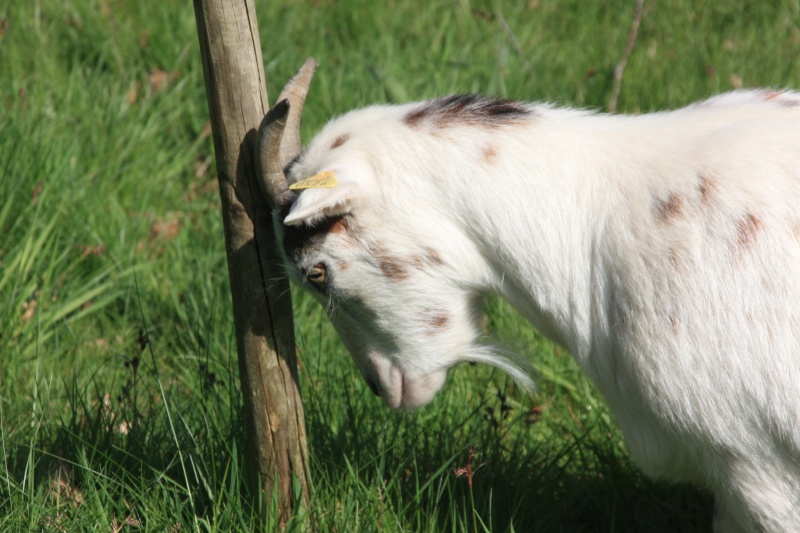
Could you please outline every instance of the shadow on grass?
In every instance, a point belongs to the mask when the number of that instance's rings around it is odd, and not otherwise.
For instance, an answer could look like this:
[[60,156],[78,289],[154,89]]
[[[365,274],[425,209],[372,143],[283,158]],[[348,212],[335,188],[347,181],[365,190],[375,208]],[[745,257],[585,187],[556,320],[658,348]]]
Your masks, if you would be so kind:
[[[316,481],[322,481],[321,491],[344,495],[360,489],[360,507],[349,509],[346,495],[339,501],[338,516],[319,516],[318,530],[365,530],[356,523],[385,524],[380,530],[435,531],[597,532],[606,531],[690,532],[711,530],[713,497],[693,487],[646,479],[619,447],[617,432],[598,419],[580,432],[565,427],[559,437],[537,438],[539,422],[526,411],[507,407],[508,416],[501,417],[502,408],[490,409],[486,402],[468,412],[443,400],[417,414],[388,413],[378,402],[347,396],[341,404],[347,413],[342,424],[333,428],[322,415],[309,417],[309,431]],[[318,403],[312,397],[310,411],[330,409],[330,402]],[[344,471],[359,479],[343,481]]]

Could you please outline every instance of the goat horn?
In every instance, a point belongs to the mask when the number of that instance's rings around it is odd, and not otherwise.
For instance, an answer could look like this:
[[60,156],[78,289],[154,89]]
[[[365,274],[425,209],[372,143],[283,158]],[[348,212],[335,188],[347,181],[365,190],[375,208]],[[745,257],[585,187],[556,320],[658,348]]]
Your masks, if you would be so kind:
[[300,136],[300,125],[302,109],[316,65],[315,58],[309,58],[293,77],[289,80],[279,95],[276,105],[269,110],[260,124],[258,132],[259,144],[260,182],[269,202],[273,208],[291,201],[283,168],[299,155],[301,147]]
[[290,106],[289,101],[285,99],[280,101],[267,112],[258,129],[259,145],[259,158],[260,168],[259,176],[263,192],[272,208],[283,205],[287,199],[288,187],[280,158],[281,142],[287,122]]
[[278,97],[277,102],[287,99],[291,105],[286,129],[281,144],[281,166],[285,167],[301,152],[300,126],[303,107],[317,63],[315,58],[311,57],[306,61],[292,78],[288,81]]

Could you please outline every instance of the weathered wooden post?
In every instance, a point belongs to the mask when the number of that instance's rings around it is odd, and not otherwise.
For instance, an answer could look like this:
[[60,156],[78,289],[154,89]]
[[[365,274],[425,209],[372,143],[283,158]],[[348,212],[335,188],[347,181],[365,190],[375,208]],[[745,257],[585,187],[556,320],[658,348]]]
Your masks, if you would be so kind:
[[[291,515],[293,503],[307,504],[310,485],[305,425],[298,385],[290,290],[276,248],[269,204],[260,189],[256,153],[257,128],[269,108],[256,17],[253,0],[193,0],[195,9],[215,151],[233,306],[248,447],[248,457],[255,495],[262,494],[262,513],[269,523],[284,525]],[[266,516],[275,490],[280,498],[279,516]],[[305,69],[313,72],[313,63],[308,63]]]

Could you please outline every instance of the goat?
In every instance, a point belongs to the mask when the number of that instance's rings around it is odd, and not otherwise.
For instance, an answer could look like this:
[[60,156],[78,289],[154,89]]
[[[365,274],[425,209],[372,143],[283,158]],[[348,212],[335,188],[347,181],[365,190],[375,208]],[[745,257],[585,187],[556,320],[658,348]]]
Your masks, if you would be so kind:
[[800,531],[800,93],[787,91],[745,90],[720,95],[676,111],[623,116],[473,96],[454,96],[401,105],[376,105],[333,119],[301,153],[296,130],[289,154],[280,144],[287,121],[299,127],[297,96],[281,101],[266,116],[261,131],[264,183],[272,198],[277,231],[289,277],[315,294],[372,389],[392,409],[412,409],[428,403],[444,383],[448,369],[465,360],[496,364],[525,386],[531,383],[525,364],[478,344],[481,295],[501,294],[543,334],[566,347],[600,390],[621,429],[633,459],[646,474],[710,487],[716,498],[715,531]]

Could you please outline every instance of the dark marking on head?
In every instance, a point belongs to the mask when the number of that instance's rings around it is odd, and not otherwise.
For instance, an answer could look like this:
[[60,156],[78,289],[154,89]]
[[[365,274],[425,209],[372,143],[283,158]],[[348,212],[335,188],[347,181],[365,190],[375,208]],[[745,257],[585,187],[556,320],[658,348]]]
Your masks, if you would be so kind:
[[443,310],[424,309],[418,316],[416,320],[425,330],[425,335],[434,335],[439,333],[446,328],[450,320],[449,315]]
[[433,99],[408,112],[403,120],[405,124],[411,127],[420,126],[423,122],[427,122],[438,128],[442,128],[461,125],[483,126],[492,127],[517,123],[533,114],[531,107],[522,103],[501,99],[497,99],[476,95],[454,95],[448,97]]
[[711,194],[715,192],[718,186],[717,181],[707,174],[705,173],[700,173],[699,175],[698,192],[701,206],[705,207],[709,205]]
[[348,264],[350,263],[342,262],[337,262],[337,266],[339,270],[343,271],[348,269],[350,265]]
[[345,143],[351,138],[348,134],[342,134],[335,139],[331,145],[330,149],[332,150],[337,148],[341,146]]
[[735,260],[739,260],[744,252],[751,248],[757,239],[759,234],[762,229],[763,224],[760,218],[751,213],[747,213],[746,215],[736,222],[736,231],[737,229],[736,241],[732,247]]
[[[329,233],[340,234],[354,234],[355,232],[352,227],[349,217],[345,215],[336,217],[327,218],[312,226],[306,225],[283,225],[283,245],[286,255],[290,258],[297,260],[302,250],[308,246],[311,242],[322,238]],[[288,213],[288,208],[281,213],[281,218],[285,218]]]
[[682,214],[683,208],[683,202],[681,197],[674,193],[671,193],[666,200],[661,199],[657,199],[654,205],[655,215],[660,222],[665,223]]
[[410,277],[414,271],[419,271],[423,272],[433,268],[438,267],[444,264],[440,256],[437,251],[429,247],[425,247],[421,252],[412,254],[405,256],[401,256],[392,253],[378,243],[372,243],[368,245],[369,252],[376,258],[378,266],[385,277],[394,281],[402,281]]

